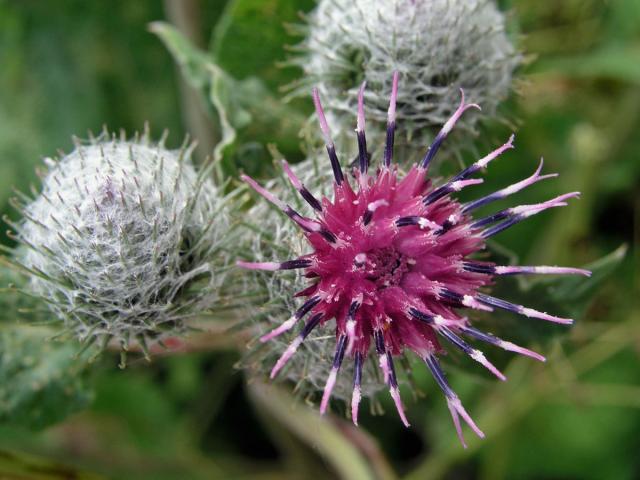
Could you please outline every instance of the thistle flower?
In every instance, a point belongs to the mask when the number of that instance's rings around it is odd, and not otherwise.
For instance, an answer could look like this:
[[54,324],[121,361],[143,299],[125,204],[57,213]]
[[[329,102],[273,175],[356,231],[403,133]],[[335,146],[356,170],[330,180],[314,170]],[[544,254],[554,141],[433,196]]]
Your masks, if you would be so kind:
[[478,208],[511,195],[554,174],[541,175],[542,162],[530,177],[479,199],[463,204],[452,198],[452,194],[482,181],[471,177],[513,146],[513,136],[503,145],[439,186],[434,186],[427,177],[428,169],[441,145],[465,111],[479,106],[465,102],[464,93],[458,108],[444,125],[422,159],[401,178],[398,169],[393,164],[398,72],[393,75],[391,99],[388,110],[387,139],[381,166],[372,174],[365,133],[364,83],[359,91],[357,117],[358,165],[353,172],[355,187],[343,172],[320,101],[319,93],[314,89],[313,98],[333,173],[334,200],[314,196],[284,161],[283,167],[293,186],[314,212],[316,219],[303,216],[246,175],[242,177],[254,190],[278,207],[301,229],[312,251],[308,254],[278,262],[237,262],[243,268],[271,271],[301,269],[310,285],[294,296],[305,298],[291,317],[260,339],[266,342],[288,331],[306,317],[304,324],[271,370],[271,378],[275,377],[313,330],[334,320],[336,345],[332,366],[327,378],[320,406],[321,413],[325,412],[345,356],[353,358],[354,368],[351,416],[356,425],[361,397],[362,367],[372,348],[402,422],[408,426],[398,387],[394,358],[408,349],[423,359],[444,394],[460,440],[464,443],[460,422],[460,416],[478,436],[484,437],[448,383],[438,359],[445,343],[462,351],[502,380],[506,377],[476,348],[463,337],[544,361],[541,355],[473,327],[461,309],[486,310],[502,309],[531,318],[566,324],[573,321],[488,295],[482,291],[498,276],[518,274],[590,274],[587,270],[550,266],[502,266],[474,259],[474,254],[484,249],[486,240],[533,215],[549,209],[566,205],[566,200],[579,196],[578,192],[567,193],[541,203],[514,207],[475,220],[471,214]]
[[207,169],[197,172],[190,160],[192,146],[185,145],[178,151],[169,151],[160,143],[151,143],[147,134],[141,139],[110,138],[105,134],[87,144],[76,143],[74,151],[58,160],[46,159],[49,170],[43,180],[42,192],[33,199],[24,195],[14,203],[25,217],[20,224],[11,224],[18,234],[16,239],[26,247],[27,253],[16,258],[16,262],[31,275],[31,290],[43,298],[57,318],[62,320],[67,330],[87,347],[96,343],[103,348],[111,341],[121,344],[123,365],[130,342],[136,342],[148,358],[148,344],[184,332],[186,320],[213,306],[220,300],[218,289],[224,280],[224,268],[228,259],[222,248],[222,238],[228,238],[229,226],[223,198],[207,176]]
[[[366,112],[372,124],[371,134],[384,133],[387,99],[384,93],[390,90],[389,68],[396,70],[406,78],[408,87],[398,94],[396,108],[399,121],[399,144],[426,145],[457,108],[453,99],[461,87],[471,101],[481,103],[486,115],[493,116],[498,105],[508,94],[511,87],[513,71],[520,62],[520,57],[505,33],[505,19],[492,0],[455,1],[445,0],[322,0],[309,17],[305,41],[298,47],[303,53],[290,61],[304,70],[305,78],[291,95],[306,94],[309,84],[316,85],[322,97],[326,99],[327,114],[335,114],[336,119],[349,118],[343,114],[356,110],[358,87],[363,80],[368,86]],[[473,129],[478,116],[466,117],[461,126],[466,130]]]

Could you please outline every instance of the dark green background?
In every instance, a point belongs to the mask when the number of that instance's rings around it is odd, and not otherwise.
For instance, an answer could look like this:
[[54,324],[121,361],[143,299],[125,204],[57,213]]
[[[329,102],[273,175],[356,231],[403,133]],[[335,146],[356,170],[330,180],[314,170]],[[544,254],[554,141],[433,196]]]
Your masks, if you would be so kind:
[[[369,465],[381,478],[576,479],[630,479],[640,477],[640,367],[640,319],[637,246],[640,199],[640,2],[633,0],[541,2],[524,0],[501,3],[529,61],[520,71],[514,94],[503,111],[517,122],[516,151],[492,164],[479,191],[489,191],[529,175],[544,155],[546,171],[560,172],[560,178],[540,184],[517,197],[523,203],[532,203],[565,191],[582,190],[582,199],[561,210],[544,213],[504,233],[499,240],[524,262],[581,266],[595,261],[626,243],[628,252],[597,286],[583,293],[584,283],[567,281],[523,291],[510,279],[497,290],[527,298],[537,307],[551,305],[577,317],[572,329],[507,317],[498,328],[503,336],[534,344],[549,357],[545,365],[487,350],[511,379],[502,385],[473,367],[453,369],[452,382],[488,438],[482,441],[467,436],[471,447],[464,451],[458,443],[442,398],[425,372],[416,364],[416,381],[426,397],[415,401],[405,394],[412,429],[404,430],[391,409],[384,417],[365,414],[356,432],[340,417],[319,423],[301,406],[293,410],[287,397],[260,394],[260,387],[246,385],[234,365],[239,356],[229,342],[217,341],[203,352],[155,359],[151,366],[135,362],[124,372],[116,368],[117,358],[107,355],[93,367],[88,380],[96,395],[90,408],[36,433],[11,422],[0,424],[0,477],[15,478],[73,478],[81,470],[110,478],[153,479],[221,478],[334,478],[337,474],[359,478],[358,464]],[[37,179],[33,170],[43,158],[71,148],[71,136],[102,128],[140,130],[148,120],[154,136],[170,128],[169,146],[178,146],[187,128],[178,72],[164,46],[148,29],[148,22],[167,19],[162,1],[0,0],[0,209],[15,218],[7,203],[14,187],[24,190]],[[282,23],[298,21],[297,10],[308,11],[314,2],[291,0],[200,1],[196,32],[217,63],[237,80],[256,75],[277,98],[280,87],[300,74],[274,65],[286,57],[283,45],[297,42],[285,33]],[[301,158],[296,137],[264,125],[250,125],[240,136],[239,161],[266,175],[272,170],[263,143],[269,140],[283,147],[294,160]],[[499,125],[485,129],[478,140],[480,148],[499,144],[511,131]],[[308,101],[292,107],[308,113]],[[212,121],[212,139],[218,135]]]

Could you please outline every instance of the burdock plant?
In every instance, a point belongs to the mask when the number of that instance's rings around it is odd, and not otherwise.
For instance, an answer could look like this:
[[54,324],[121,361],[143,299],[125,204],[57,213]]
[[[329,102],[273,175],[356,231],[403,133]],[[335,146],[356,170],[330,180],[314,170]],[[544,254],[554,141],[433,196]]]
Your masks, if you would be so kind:
[[[397,93],[398,147],[409,143],[408,155],[430,142],[442,124],[456,111],[455,97],[462,87],[469,100],[482,105],[485,119],[493,117],[499,104],[509,93],[512,83],[512,75],[521,58],[505,32],[505,17],[490,0],[320,0],[301,31],[306,37],[298,47],[300,54],[290,60],[304,71],[304,78],[295,85],[292,95],[306,95],[310,86],[314,84],[325,101],[325,108],[332,123],[340,122],[340,134],[348,130],[349,114],[357,107],[358,89],[363,80],[367,82],[365,111],[370,122],[370,135],[384,134],[384,124],[386,120],[387,94],[391,88],[389,70],[397,70],[402,76],[406,87]],[[462,120],[460,126],[464,130],[472,130],[479,117],[471,115]]]
[[86,143],[76,142],[74,151],[57,159],[45,159],[49,170],[44,173],[41,192],[33,198],[23,195],[14,202],[24,217],[20,223],[12,225],[24,253],[15,255],[14,262],[31,277],[30,293],[41,297],[68,332],[87,347],[95,344],[101,348],[111,344],[119,345],[124,355],[132,342],[148,356],[149,345],[185,332],[190,318],[205,313],[220,301],[220,288],[225,279],[228,257],[224,245],[231,237],[226,201],[209,178],[210,169],[197,170],[190,159],[192,147],[185,143],[180,150],[167,150],[162,142],[152,143],[148,135],[130,140],[105,134]]
[[504,310],[529,318],[570,325],[571,320],[489,295],[486,290],[499,276],[523,274],[590,274],[587,270],[552,266],[503,266],[478,258],[488,239],[532,216],[549,209],[566,205],[566,200],[579,196],[578,192],[567,193],[541,203],[511,207],[486,216],[474,217],[474,211],[555,175],[541,175],[542,161],[531,177],[464,204],[453,198],[456,192],[483,182],[474,176],[502,154],[513,148],[513,135],[506,143],[447,180],[436,185],[428,178],[428,170],[440,147],[465,111],[479,106],[465,101],[464,93],[457,109],[445,123],[422,158],[403,175],[394,163],[394,140],[398,91],[398,72],[393,75],[384,153],[377,165],[371,163],[365,135],[364,85],[359,89],[357,115],[358,165],[345,172],[338,158],[317,90],[312,94],[333,173],[333,198],[315,196],[284,161],[283,166],[292,186],[306,202],[314,218],[302,214],[247,176],[242,177],[251,187],[282,211],[303,234],[308,251],[283,260],[238,261],[246,269],[267,271],[300,270],[307,281],[306,288],[293,294],[301,299],[290,317],[259,340],[269,342],[302,323],[298,331],[271,370],[271,379],[284,369],[303,343],[320,326],[333,325],[335,346],[331,366],[327,373],[319,411],[325,413],[345,356],[350,358],[354,367],[351,418],[357,424],[364,364],[367,357],[374,356],[403,424],[409,424],[401,401],[394,358],[409,350],[423,360],[444,394],[459,437],[464,445],[459,417],[481,438],[483,433],[470,417],[448,382],[438,359],[446,344],[465,353],[501,380],[507,379],[471,341],[484,343],[542,361],[544,356],[475,327],[464,310]]

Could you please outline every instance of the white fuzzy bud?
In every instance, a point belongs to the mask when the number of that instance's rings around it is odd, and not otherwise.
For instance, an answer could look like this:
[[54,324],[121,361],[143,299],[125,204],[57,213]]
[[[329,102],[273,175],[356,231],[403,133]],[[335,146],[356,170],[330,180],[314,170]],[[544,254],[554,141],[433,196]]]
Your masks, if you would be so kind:
[[32,289],[43,297],[72,334],[86,344],[117,342],[126,350],[130,342],[136,342],[147,354],[147,344],[182,332],[187,318],[215,304],[223,277],[219,271],[228,261],[216,248],[228,232],[228,221],[216,188],[212,182],[196,171],[190,159],[191,148],[172,151],[146,141],[110,140],[104,135],[87,145],[76,144],[75,150],[52,164],[43,181],[42,193],[30,203],[23,206],[24,222],[17,228],[19,240],[28,247],[20,262],[32,272]]
[[[464,89],[467,102],[481,104],[485,118],[494,114],[497,106],[510,92],[513,69],[520,63],[520,57],[505,33],[505,19],[492,0],[321,0],[309,17],[306,37],[301,46],[305,54],[291,61],[304,69],[305,79],[293,95],[308,95],[310,84],[317,87],[326,110],[342,121],[344,126],[353,124],[359,86],[366,79],[365,108],[368,125],[368,135],[384,131],[392,79],[391,71],[397,70],[401,76],[397,102],[397,129],[399,143],[409,141],[423,148],[457,108],[460,99],[459,88]],[[458,128],[472,129],[479,116],[470,114],[463,118]]]

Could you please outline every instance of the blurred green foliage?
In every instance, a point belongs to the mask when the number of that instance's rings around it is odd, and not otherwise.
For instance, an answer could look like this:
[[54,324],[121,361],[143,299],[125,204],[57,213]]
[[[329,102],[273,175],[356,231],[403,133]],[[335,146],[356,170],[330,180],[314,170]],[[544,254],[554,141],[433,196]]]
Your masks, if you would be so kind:
[[0,424],[24,426],[33,429],[41,429],[63,419],[70,414],[86,407],[92,398],[85,386],[82,377],[84,359],[76,358],[77,349],[69,342],[59,342],[51,341],[54,331],[44,328],[20,325],[2,329],[0,339]]
[[[85,405],[90,394],[85,383],[56,383],[57,372],[78,368],[72,357],[77,345],[47,344],[43,330],[14,324],[34,320],[36,313],[14,291],[1,294],[2,360],[19,338],[41,369],[38,394],[28,388],[35,371],[21,371],[26,356],[13,363],[0,360],[0,478],[88,478],[83,470],[110,478],[161,479],[261,478],[328,478],[633,479],[640,475],[637,441],[640,431],[640,317],[637,243],[640,236],[640,3],[635,0],[569,0],[562,2],[500,1],[509,14],[521,47],[532,59],[520,73],[518,92],[504,107],[517,122],[516,151],[497,161],[474,194],[485,193],[529,175],[544,154],[546,170],[560,172],[559,179],[542,183],[517,197],[525,204],[566,191],[580,190],[583,197],[565,210],[538,215],[501,235],[499,248],[506,262],[517,258],[524,263],[583,265],[595,261],[596,274],[588,282],[573,280],[521,284],[509,278],[496,287],[499,294],[577,316],[571,330],[504,315],[479,319],[514,340],[535,345],[549,355],[546,365],[494,351],[489,352],[510,379],[500,385],[466,360],[452,355],[448,362],[452,384],[487,435],[485,440],[471,439],[467,451],[457,443],[444,402],[422,364],[415,362],[413,372],[424,398],[406,401],[412,428],[404,429],[393,414],[375,416],[364,413],[359,430],[343,419],[342,410],[324,420],[284,390],[256,383],[247,385],[233,367],[239,354],[233,344],[217,337],[189,354],[157,357],[151,365],[139,362],[123,372],[116,369],[117,359],[108,355],[92,367],[91,382],[95,400],[88,409],[38,433],[26,427],[42,427]],[[302,159],[296,127],[309,113],[310,103],[281,104],[279,88],[299,74],[275,65],[287,57],[284,45],[300,41],[285,34],[284,22],[299,22],[297,12],[312,9],[312,0],[244,0],[183,2],[197,9],[198,29],[212,41],[195,50],[171,28],[157,24],[150,34],[148,23],[167,20],[161,2],[0,0],[0,209],[15,218],[7,203],[14,187],[24,190],[37,181],[34,169],[44,157],[71,146],[70,137],[107,124],[111,129],[140,130],[147,119],[157,137],[165,127],[171,130],[168,145],[178,146],[185,131],[174,59],[193,84],[212,119],[218,141],[225,134],[234,141],[220,151],[227,175],[243,169],[266,179],[273,171],[265,143],[274,142],[292,161]],[[511,133],[505,126],[491,126],[478,139],[479,148],[500,143]]]

